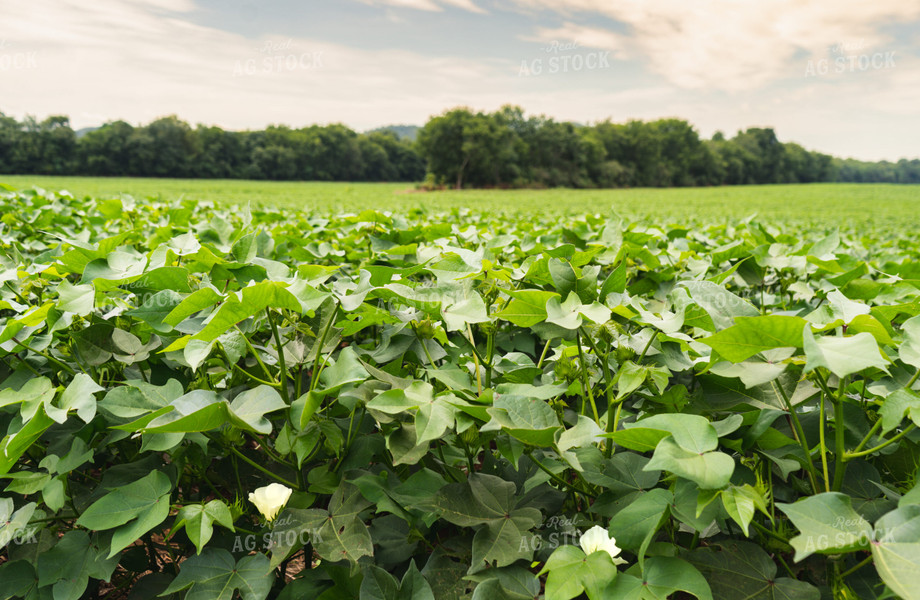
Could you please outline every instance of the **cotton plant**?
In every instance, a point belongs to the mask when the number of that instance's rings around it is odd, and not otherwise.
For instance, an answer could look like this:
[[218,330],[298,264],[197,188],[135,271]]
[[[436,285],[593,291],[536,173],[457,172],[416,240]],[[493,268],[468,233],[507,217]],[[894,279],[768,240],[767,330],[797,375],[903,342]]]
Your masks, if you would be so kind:
[[594,525],[580,536],[578,546],[564,545],[557,548],[549,558],[540,574],[547,574],[545,596],[547,600],[570,600],[584,593],[592,600],[601,600],[610,596],[607,591],[618,575],[617,566],[627,562],[618,555],[622,552],[607,529]]

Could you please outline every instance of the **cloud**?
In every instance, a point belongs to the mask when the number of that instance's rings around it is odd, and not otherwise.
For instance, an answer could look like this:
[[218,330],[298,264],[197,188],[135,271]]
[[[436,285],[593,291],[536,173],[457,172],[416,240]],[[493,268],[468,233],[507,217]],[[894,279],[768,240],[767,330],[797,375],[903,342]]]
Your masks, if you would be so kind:
[[439,12],[444,10],[443,5],[463,9],[468,11],[483,14],[487,12],[475,4],[470,0],[428,0],[358,0],[369,5],[380,5],[403,8],[407,8],[433,12]]
[[398,49],[362,50],[313,38],[266,36],[255,39],[190,22],[184,13],[195,8],[182,0],[97,0],[90,4],[68,0],[36,0],[30,4],[6,3],[0,38],[9,42],[9,50],[34,52],[35,68],[0,72],[0,110],[19,116],[27,114],[69,114],[76,127],[99,124],[99,114],[141,123],[172,112],[191,122],[215,123],[232,128],[258,128],[274,121],[296,125],[342,121],[360,129],[392,122],[416,122],[453,104],[473,101],[483,82],[493,82],[498,96],[502,79],[510,80],[495,67],[471,59],[427,55]]
[[836,44],[860,41],[870,47],[892,42],[884,33],[884,26],[920,20],[920,3],[897,0],[731,0],[617,0],[513,0],[517,6],[528,11],[551,11],[572,19],[579,16],[607,17],[626,26],[623,33],[576,25],[570,22],[557,29],[538,29],[537,36],[543,39],[556,37],[606,49],[623,51],[646,62],[651,69],[675,85],[689,89],[716,89],[734,92],[759,88],[769,83],[789,76],[789,65],[797,55],[817,56]]
[[566,22],[562,27],[556,28],[539,27],[535,35],[522,37],[529,41],[536,41],[548,44],[569,42],[577,45],[611,51],[614,58],[624,59],[628,57],[626,41],[624,37],[608,30],[596,27],[579,25],[571,22]]
[[[840,0],[840,10],[830,11],[825,3],[763,0],[771,9],[738,0],[699,0],[700,12],[668,0],[621,1],[614,6],[588,0],[514,0],[526,8],[526,22],[509,23],[507,40],[493,40],[486,50],[412,46],[412,41],[395,40],[366,49],[323,39],[317,34],[247,36],[191,22],[203,13],[189,0],[34,0],[29,3],[0,0],[0,111],[17,116],[64,114],[79,128],[119,118],[138,124],[172,113],[192,123],[214,124],[233,129],[261,128],[273,122],[296,126],[340,121],[359,131],[391,123],[424,123],[427,117],[461,104],[485,111],[516,103],[531,113],[579,122],[676,117],[687,119],[706,137],[719,128],[727,134],[755,125],[774,126],[781,137],[821,151],[869,159],[917,156],[916,141],[920,135],[920,57],[915,56],[916,40],[889,39],[882,26],[898,15],[905,24],[920,10],[883,0],[866,5]],[[579,53],[610,50],[610,68],[519,78],[521,63],[548,56],[517,36],[528,28],[534,33],[523,39],[542,44],[576,42]],[[806,78],[808,59],[833,57],[828,47],[837,44],[864,44],[865,52],[896,51],[896,68]],[[464,35],[446,0],[420,0],[444,9],[437,27]],[[28,68],[3,70],[4,55],[29,54]],[[489,19],[522,19],[519,15],[496,11]],[[391,2],[382,10],[410,17]],[[353,27],[363,27],[359,10]]]

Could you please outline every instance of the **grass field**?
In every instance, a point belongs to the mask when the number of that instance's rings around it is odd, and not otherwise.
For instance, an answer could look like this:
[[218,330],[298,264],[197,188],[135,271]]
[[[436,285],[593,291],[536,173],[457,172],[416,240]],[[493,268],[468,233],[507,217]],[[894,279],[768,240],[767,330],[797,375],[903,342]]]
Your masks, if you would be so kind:
[[480,190],[416,192],[410,183],[350,183],[159,179],[147,178],[110,178],[0,175],[0,182],[19,189],[35,185],[48,189],[65,189],[77,196],[108,196],[124,193],[137,197],[157,197],[167,201],[181,197],[225,203],[247,203],[317,210],[324,212],[358,211],[367,208],[397,211],[418,208],[435,211],[468,208],[512,215],[532,213],[551,214],[617,213],[625,217],[675,222],[700,219],[706,221],[739,220],[753,215],[770,222],[860,228],[868,225],[898,229],[905,225],[920,201],[920,186],[865,184],[816,184],[654,189],[586,190],[557,189],[543,190]]

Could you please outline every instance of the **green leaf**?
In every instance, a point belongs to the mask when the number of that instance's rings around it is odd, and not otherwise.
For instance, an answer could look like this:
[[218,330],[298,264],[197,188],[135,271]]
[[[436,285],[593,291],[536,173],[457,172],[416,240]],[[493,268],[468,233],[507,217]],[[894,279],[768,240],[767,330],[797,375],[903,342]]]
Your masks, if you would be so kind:
[[24,560],[7,561],[0,566],[0,600],[8,600],[12,598],[25,598],[29,600],[36,598],[37,592],[38,578],[32,564]]
[[379,567],[371,565],[364,570],[364,577],[361,584],[360,593],[360,600],[436,600],[431,588],[426,580],[418,570],[413,561],[409,568],[405,573],[401,582]]
[[[191,339],[212,342],[244,320],[263,313],[266,308],[288,309],[300,314],[302,308],[300,302],[286,288],[286,284],[279,282],[265,281],[243,288],[239,295],[229,294],[202,330],[192,336],[181,337],[162,351],[168,352],[183,349]],[[174,325],[177,317],[170,313],[165,321]],[[209,294],[205,300],[209,301],[214,297]],[[179,311],[184,306],[180,305],[173,312]]]
[[657,531],[664,515],[673,499],[672,492],[662,488],[655,488],[641,494],[632,502],[613,516],[608,529],[619,547],[632,551],[637,552],[647,537]]
[[98,385],[87,375],[79,372],[64,391],[58,403],[59,411],[50,406],[46,407],[50,417],[60,423],[64,423],[67,415],[71,410],[75,410],[79,418],[86,423],[91,422],[96,414],[97,404],[94,394],[106,389]]
[[555,293],[537,290],[521,290],[508,293],[514,297],[504,308],[493,315],[494,318],[506,320],[520,327],[530,327],[545,320],[547,316],[546,303],[551,299],[558,299],[559,295]]
[[0,498],[0,549],[4,548],[11,541],[21,536],[35,511],[37,505],[33,502],[27,503],[14,512],[14,500],[6,498]]
[[872,526],[852,509],[850,496],[837,492],[827,492],[808,497],[791,504],[777,503],[776,507],[783,511],[800,531],[799,535],[791,539],[790,543],[796,551],[795,558],[797,562],[815,553],[826,554],[838,554],[868,548],[872,533]]
[[709,346],[725,359],[736,363],[741,362],[761,352],[775,348],[790,347],[801,347],[803,342],[803,330],[807,324],[805,320],[798,317],[779,315],[750,317],[737,317],[734,325],[700,341]]
[[168,515],[170,507],[169,500],[172,484],[167,476],[160,471],[154,471],[146,476],[130,484],[116,488],[89,506],[77,520],[77,524],[92,530],[105,530],[119,527],[112,539],[109,557],[113,556],[135,541],[142,535],[164,521]]
[[196,547],[197,553],[201,554],[203,548],[211,538],[213,534],[213,523],[216,522],[234,532],[233,519],[229,508],[222,500],[212,500],[206,504],[186,505],[180,510],[176,518],[176,523],[173,527],[170,535],[179,529],[184,527],[189,538]]
[[761,508],[767,514],[766,502],[761,493],[748,484],[741,486],[730,486],[721,492],[722,504],[728,514],[741,528],[747,535],[749,525],[757,508]]
[[81,597],[86,589],[90,577],[102,580],[108,580],[118,564],[118,559],[110,556],[106,559],[104,549],[92,542],[89,535],[83,531],[74,530],[65,533],[51,549],[39,554],[36,571],[39,576],[38,587],[52,586],[54,600],[76,600]]
[[714,283],[706,281],[687,281],[680,284],[687,289],[695,303],[707,312],[718,329],[723,329],[731,327],[733,322],[737,322],[735,317],[753,317],[759,315],[759,311],[747,301],[730,292],[723,287]]
[[170,402],[168,406],[151,415],[157,415],[151,421],[144,418],[119,428],[134,431],[143,431],[147,433],[179,433],[208,431],[221,426],[228,420],[227,403],[214,392],[210,390],[194,390]]
[[[471,600],[531,600],[540,596],[542,585],[539,579],[532,573],[523,567],[515,565],[508,567],[491,569],[487,571],[467,576],[467,578],[478,582],[473,592]],[[452,596],[443,596],[456,600],[466,599],[468,595],[462,593],[460,589]],[[426,577],[428,568],[426,564]]]
[[167,289],[150,295],[139,307],[126,311],[125,315],[141,320],[159,333],[166,333],[172,331],[173,327],[163,321],[182,301],[182,297],[175,290]]
[[194,291],[183,300],[162,319],[163,323],[174,327],[188,317],[196,313],[215,305],[223,299],[223,296],[214,289],[209,287],[205,287]]
[[885,398],[879,410],[879,414],[882,422],[881,433],[883,435],[898,427],[901,423],[905,415],[908,415],[914,423],[920,422],[920,395],[909,389],[903,388],[895,391]]
[[734,470],[734,461],[731,456],[720,452],[708,452],[700,453],[687,451],[675,442],[673,437],[668,436],[659,443],[651,460],[645,468],[647,470],[656,469],[669,471],[680,477],[693,481],[702,489],[723,489],[728,484]]
[[348,560],[355,564],[362,556],[373,556],[373,541],[366,525],[358,516],[371,505],[361,494],[360,489],[351,482],[343,481],[335,490],[329,502],[328,510],[314,509],[285,508],[278,517],[271,536],[272,568],[278,565],[296,548],[309,542],[323,559],[331,561]]
[[903,362],[916,368],[920,368],[920,314],[907,320],[900,326],[905,339],[899,347],[899,357]]
[[12,387],[0,390],[0,408],[16,404],[35,405],[47,405],[54,396],[56,392],[53,388],[51,380],[46,377],[38,377],[29,379],[17,390]]
[[777,566],[766,552],[759,546],[752,543],[732,540],[727,540],[696,550],[690,554],[689,561],[704,574],[715,598],[744,598],[750,600],[819,600],[821,595],[818,589],[808,583],[784,577],[776,578]]
[[603,600],[602,592],[617,576],[617,568],[605,552],[595,552],[588,556],[579,548],[569,545],[563,545],[556,549],[547,561],[540,575],[548,573],[545,589],[545,600],[570,600],[585,592],[590,600]]
[[465,324],[489,322],[489,318],[485,304],[481,296],[474,293],[470,297],[445,307],[442,307],[441,312],[445,322],[447,331],[459,331],[465,329]]
[[575,292],[570,292],[564,303],[561,303],[558,297],[553,297],[548,300],[546,306],[546,321],[570,330],[578,329],[582,324],[584,319],[597,323],[603,323],[610,319],[611,310],[597,302],[587,305],[582,304],[580,299]]
[[446,521],[462,527],[469,527],[484,524],[497,519],[502,519],[513,510],[517,488],[514,483],[495,476],[477,473],[470,476],[466,482],[450,484],[441,489],[433,500],[433,506]]
[[488,413],[493,419],[479,430],[484,432],[502,429],[517,439],[527,444],[542,447],[549,447],[554,443],[556,433],[562,430],[555,412],[545,401],[538,399],[530,399],[519,396],[509,395],[501,395],[494,400],[493,406],[487,409]]
[[876,523],[874,533],[874,541],[871,545],[875,567],[885,584],[905,600],[917,600],[920,596],[920,588],[916,585],[920,578],[920,505],[910,504],[898,508],[881,517]]
[[649,429],[655,429],[665,431],[671,434],[678,445],[686,451],[700,453],[715,450],[718,445],[718,435],[716,430],[704,416],[687,414],[661,414],[644,418],[636,422],[634,426]]
[[[665,600],[677,592],[684,592],[702,600],[712,600],[713,596],[709,584],[700,572],[691,564],[679,558],[663,556],[652,556],[645,561],[645,569],[639,578],[631,573],[620,574],[605,591],[605,598],[615,598],[619,600]],[[721,598],[735,598],[735,596],[717,596]]]
[[367,407],[386,414],[394,415],[416,409],[425,404],[430,404],[433,400],[433,389],[430,384],[420,381],[413,381],[411,385],[405,389],[391,389],[379,394],[367,403]]
[[563,297],[567,297],[570,293],[575,291],[576,286],[577,276],[574,270],[569,262],[563,259],[557,258],[550,258],[547,263],[547,267],[556,290]]
[[529,560],[533,554],[533,544],[528,543],[534,536],[527,531],[539,524],[542,518],[539,510],[530,507],[511,511],[507,516],[487,522],[478,529],[473,539],[472,554],[472,564],[477,565],[493,565],[499,567],[510,565],[519,559]]
[[835,337],[823,336],[816,339],[809,326],[804,329],[803,338],[804,348],[807,360],[804,372],[809,372],[819,367],[824,367],[839,377],[841,377],[870,368],[877,368],[887,371],[886,366],[888,361],[883,357],[877,343],[870,333],[860,333],[854,336],[844,337]]
[[346,385],[356,383],[363,381],[369,377],[367,370],[363,366],[357,356],[353,348],[350,346],[343,349],[339,354],[334,365],[323,370],[320,379],[324,387],[323,394],[328,394],[333,393]]
[[90,284],[72,286],[67,280],[62,280],[57,286],[58,295],[59,295],[58,307],[60,310],[74,313],[79,316],[84,317],[90,314],[94,308],[95,288]]
[[599,296],[599,301],[604,302],[609,294],[614,293],[622,294],[626,290],[627,278],[626,261],[624,260],[614,269],[605,281],[601,289]]
[[271,590],[274,578],[268,559],[262,554],[246,556],[236,562],[228,551],[221,549],[207,548],[201,554],[190,557],[182,565],[178,576],[159,596],[167,596],[186,589],[185,600],[233,600],[234,593],[238,590],[243,600],[264,600]]
[[670,435],[668,432],[656,429],[650,429],[634,426],[627,429],[623,429],[607,434],[602,434],[602,437],[609,437],[618,445],[628,449],[640,452],[646,452],[653,451],[661,440]]
[[97,408],[106,414],[122,419],[135,419],[141,416],[163,408],[183,395],[183,388],[181,383],[174,379],[170,379],[164,386],[158,386],[137,380],[128,380],[121,386],[110,388],[104,398],[97,403]]
[[19,459],[44,433],[55,422],[46,415],[44,408],[40,405],[36,413],[19,429],[14,433],[7,434],[0,443],[0,476],[5,475]]
[[389,573],[374,565],[369,565],[364,571],[364,575],[361,583],[360,594],[360,600],[399,600],[399,581]]
[[287,408],[278,391],[268,385],[260,385],[252,389],[247,390],[240,394],[230,403],[229,408],[231,419],[235,422],[241,421],[250,429],[264,435],[270,433],[272,429],[271,423],[265,418],[265,414]]
[[304,430],[322,403],[324,396],[314,391],[309,391],[293,402],[291,408],[291,417],[295,424],[299,424],[299,430]]

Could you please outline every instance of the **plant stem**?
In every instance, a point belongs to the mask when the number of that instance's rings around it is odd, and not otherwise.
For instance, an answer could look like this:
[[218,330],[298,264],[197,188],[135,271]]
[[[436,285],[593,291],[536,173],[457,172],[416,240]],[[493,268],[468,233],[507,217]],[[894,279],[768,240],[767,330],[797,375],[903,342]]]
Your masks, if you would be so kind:
[[29,351],[42,356],[60,367],[70,374],[75,375],[76,373],[70,366],[47,353],[46,352],[34,349],[19,340],[14,336],[10,339]]
[[424,340],[419,336],[416,330],[416,337],[422,348],[430,366],[436,370],[438,369],[437,365],[435,364],[427,347]]
[[549,349],[552,339],[548,339],[546,343],[536,366],[536,368],[541,368]]
[[218,341],[217,345],[221,350],[229,366],[250,379],[260,384],[278,388],[281,384],[271,381],[267,381],[259,378],[238,366],[237,364],[233,362],[223,346]]
[[494,331],[489,331],[487,334],[487,349],[486,353],[488,358],[485,364],[487,368],[486,373],[486,380],[485,384],[487,388],[492,388],[492,366],[494,350]]
[[583,396],[582,409],[581,413],[584,414],[586,407],[586,399],[590,401],[595,422],[599,423],[599,416],[588,376],[586,362],[582,347],[580,330],[576,330],[576,341],[582,374],[582,386]]
[[878,445],[872,448],[858,452],[846,453],[844,456],[843,460],[851,460],[851,459],[870,455],[880,450],[897,441],[915,429],[916,427],[915,423],[910,423],[907,427],[898,434]]
[[819,418],[819,442],[822,466],[825,483],[825,491],[830,492],[830,483],[825,436],[826,411],[825,409],[826,393],[822,392],[820,397]]
[[[616,403],[614,397],[612,393],[612,378],[611,378],[608,364],[609,352],[601,356],[594,341],[590,336],[586,336],[595,354],[601,361],[605,381],[607,384],[605,387],[605,393],[607,397],[607,421],[605,429],[607,433],[612,433],[615,429],[618,420],[621,403]],[[605,448],[605,455],[608,459],[612,456],[613,446],[613,441],[608,439]],[[616,410],[615,417],[611,415],[611,412],[616,404]]]
[[781,384],[778,384],[777,388],[782,398],[793,423],[793,432],[804,451],[807,465],[806,470],[810,479],[814,493],[818,493],[817,476],[814,465],[811,459],[811,453],[807,443],[803,428],[796,412],[791,402]]
[[534,456],[532,452],[528,452],[527,455],[533,461],[535,465],[543,471],[554,481],[575,493],[578,493],[596,499],[597,495],[579,488],[568,482],[554,473]]
[[636,365],[640,365],[644,359],[647,352],[651,346],[656,337],[655,331],[651,331],[651,334],[648,341],[646,345],[643,349],[640,355],[636,361]]
[[259,445],[261,449],[263,449],[269,457],[276,462],[291,469],[295,469],[295,466],[273,451],[258,434],[251,433]]
[[237,331],[241,334],[249,350],[253,355],[269,380],[274,381],[274,376],[264,363],[259,355],[257,351],[253,346],[247,336],[236,326]]
[[918,368],[918,369],[905,387],[910,390],[914,384],[918,379],[919,376],[920,378],[920,368]]
[[246,462],[251,466],[283,484],[294,489],[301,489],[296,483],[291,482],[267,469],[251,459],[247,457],[241,452],[234,447],[228,445],[227,447],[232,453]]
[[470,343],[473,348],[474,365],[476,372],[476,379],[478,395],[482,397],[482,386],[480,368],[480,363],[478,355],[475,351],[475,343],[472,330],[470,324],[467,322],[467,332]]
[[752,520],[750,523],[759,531],[775,539],[783,542],[788,544],[788,540],[783,537],[779,534],[772,530],[762,525],[755,520]]
[[281,396],[286,405],[291,405],[287,384],[288,377],[283,348],[277,326],[273,320],[270,308],[266,308],[266,313],[273,335],[278,354],[279,366],[280,370],[279,377],[281,383],[280,388]]
[[337,302],[334,306],[333,313],[330,317],[322,333],[321,337],[318,341],[317,347],[313,364],[311,382],[309,389],[310,391],[314,390],[319,379],[320,369],[319,361],[330,329],[337,313],[339,306]]
[[882,420],[880,419],[875,422],[870,430],[861,442],[857,446],[854,450],[854,452],[859,452],[865,447],[872,437],[878,430],[882,425]]
[[873,560],[873,556],[871,554],[851,568],[843,572],[839,575],[840,579],[843,579],[862,567],[868,564]]
[[841,381],[838,391],[837,398],[833,400],[834,409],[835,445],[835,469],[832,487],[832,491],[839,491],[842,487],[847,465],[844,459],[845,451],[845,442],[844,437],[845,431],[845,427],[843,411],[844,398],[849,379],[845,376]]

